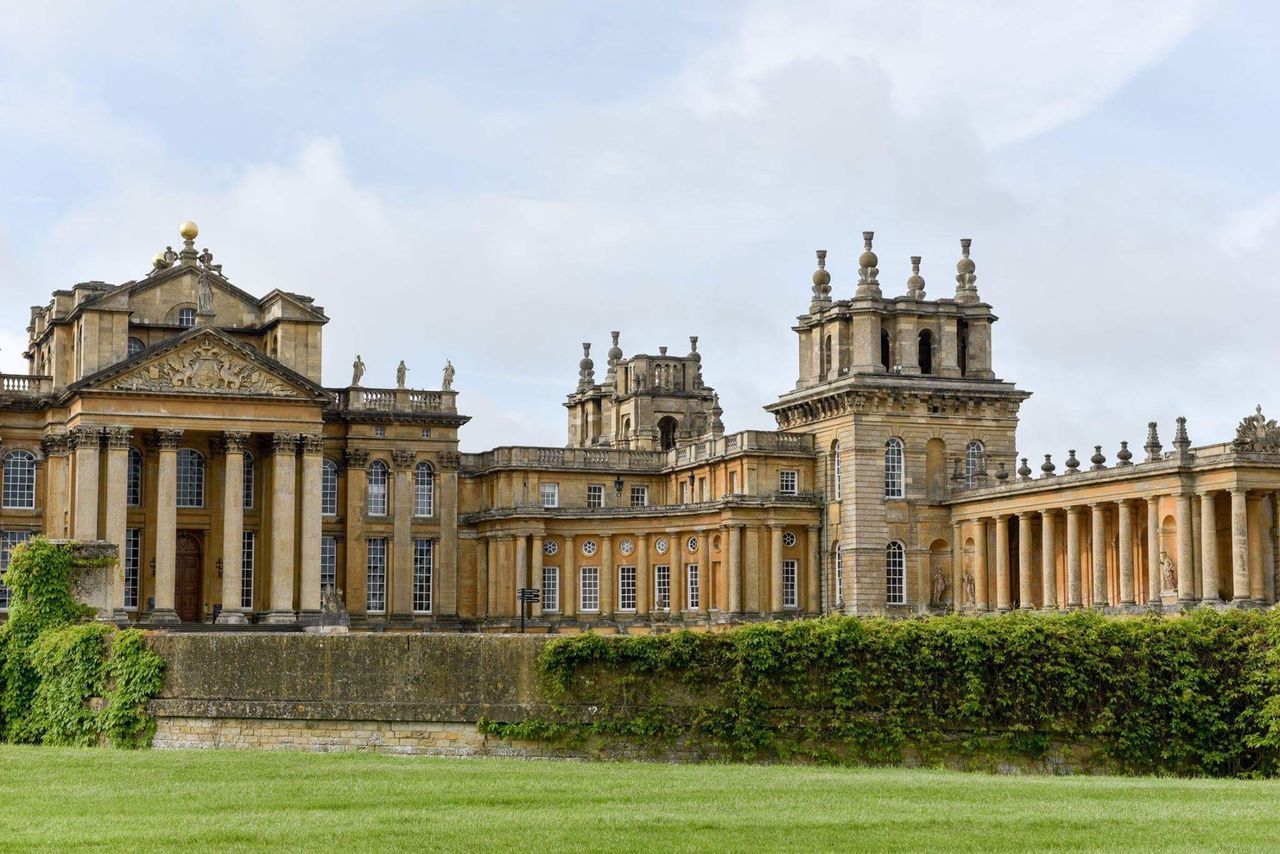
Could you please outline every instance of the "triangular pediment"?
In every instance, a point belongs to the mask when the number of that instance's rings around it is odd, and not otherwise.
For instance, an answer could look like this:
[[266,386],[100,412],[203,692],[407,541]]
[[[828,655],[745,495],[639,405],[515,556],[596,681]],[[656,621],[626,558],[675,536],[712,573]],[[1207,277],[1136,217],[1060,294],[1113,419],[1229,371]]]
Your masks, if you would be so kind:
[[80,391],[135,392],[327,400],[328,396],[321,387],[251,347],[212,327],[195,327],[158,347],[150,348],[125,361],[75,383],[70,389]]

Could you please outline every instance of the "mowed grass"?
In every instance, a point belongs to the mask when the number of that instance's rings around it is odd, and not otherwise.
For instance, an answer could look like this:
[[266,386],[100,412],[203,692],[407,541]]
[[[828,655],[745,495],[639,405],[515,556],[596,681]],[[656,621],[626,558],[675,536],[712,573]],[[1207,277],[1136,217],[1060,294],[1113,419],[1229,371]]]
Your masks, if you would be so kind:
[[1275,850],[1280,848],[1280,781],[1059,777],[1001,777],[926,770],[848,769],[796,766],[698,765],[422,758],[364,754],[143,751],[0,747],[0,846],[8,850],[95,848],[105,850],[228,849],[480,851],[484,850],[763,851],[786,850]]

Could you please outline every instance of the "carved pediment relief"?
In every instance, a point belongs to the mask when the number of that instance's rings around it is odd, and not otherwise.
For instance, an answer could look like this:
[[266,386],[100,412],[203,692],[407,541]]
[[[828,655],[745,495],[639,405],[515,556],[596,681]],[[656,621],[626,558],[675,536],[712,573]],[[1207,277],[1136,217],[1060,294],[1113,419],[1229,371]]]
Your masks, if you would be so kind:
[[136,367],[111,381],[109,388],[127,391],[166,391],[282,397],[295,397],[307,394],[220,342],[208,339],[193,342],[188,346]]

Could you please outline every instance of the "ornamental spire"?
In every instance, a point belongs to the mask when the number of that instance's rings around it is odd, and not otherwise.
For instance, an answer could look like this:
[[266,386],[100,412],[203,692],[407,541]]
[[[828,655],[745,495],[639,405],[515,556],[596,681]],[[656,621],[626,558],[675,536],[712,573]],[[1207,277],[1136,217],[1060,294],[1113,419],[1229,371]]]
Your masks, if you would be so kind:
[[878,258],[872,248],[874,232],[870,231],[863,231],[864,250],[859,259],[859,285],[855,295],[855,299],[880,299],[882,295],[878,280]]
[[911,256],[911,263],[912,273],[907,282],[907,296],[912,299],[917,300],[922,300],[925,295],[925,280],[920,274],[921,256]]
[[975,264],[970,256],[971,238],[964,238],[960,240],[962,255],[956,266],[957,272],[956,280],[957,285],[955,298],[957,302],[966,303],[976,303],[979,299],[976,285]]
[[831,304],[831,288],[830,284],[831,278],[830,273],[825,269],[827,250],[823,249],[816,251],[818,266],[812,276],[813,287],[810,313],[814,313]]

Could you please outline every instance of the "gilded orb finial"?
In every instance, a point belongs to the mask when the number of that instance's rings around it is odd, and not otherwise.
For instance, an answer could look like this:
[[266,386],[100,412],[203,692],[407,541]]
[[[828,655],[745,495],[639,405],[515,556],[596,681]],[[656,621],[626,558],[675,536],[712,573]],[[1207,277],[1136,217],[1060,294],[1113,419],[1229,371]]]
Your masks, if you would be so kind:
[[180,235],[186,240],[193,240],[199,235],[199,229],[196,223],[188,220],[182,223],[179,228]]

